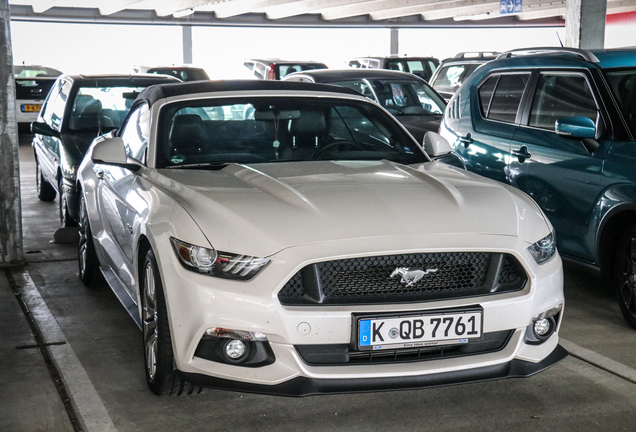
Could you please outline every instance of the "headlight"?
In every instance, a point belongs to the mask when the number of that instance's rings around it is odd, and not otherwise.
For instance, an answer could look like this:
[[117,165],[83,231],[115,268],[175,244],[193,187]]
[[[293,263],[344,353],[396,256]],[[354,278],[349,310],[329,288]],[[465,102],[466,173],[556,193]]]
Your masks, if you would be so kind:
[[218,251],[212,248],[207,248],[183,242],[171,237],[171,242],[177,256],[182,264],[186,269],[200,273],[223,278],[239,280],[249,280],[255,276],[269,263],[269,259]]
[[555,233],[551,232],[550,234],[528,247],[528,250],[538,264],[543,263],[554,255],[556,251],[556,246]]

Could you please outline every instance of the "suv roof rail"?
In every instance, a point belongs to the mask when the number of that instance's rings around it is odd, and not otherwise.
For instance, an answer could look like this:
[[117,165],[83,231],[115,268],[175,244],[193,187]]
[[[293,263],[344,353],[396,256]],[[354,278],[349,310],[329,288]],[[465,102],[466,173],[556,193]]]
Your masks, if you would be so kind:
[[587,50],[567,47],[540,47],[536,48],[524,48],[507,51],[499,55],[496,59],[510,58],[516,55],[557,54],[568,54],[575,55],[589,62],[599,63],[599,59],[591,52]]
[[476,58],[493,57],[498,56],[502,53],[495,51],[481,51],[479,52],[460,52],[456,54],[453,58],[457,59],[464,58]]

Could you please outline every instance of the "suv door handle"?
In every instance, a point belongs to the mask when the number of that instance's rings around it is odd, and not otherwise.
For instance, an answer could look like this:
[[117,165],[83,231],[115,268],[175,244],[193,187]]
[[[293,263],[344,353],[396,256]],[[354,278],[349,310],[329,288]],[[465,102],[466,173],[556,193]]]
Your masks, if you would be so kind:
[[519,162],[520,163],[524,163],[527,158],[528,160],[532,156],[528,151],[527,147],[524,144],[519,150],[515,150],[511,151],[512,155],[517,157]]
[[470,144],[474,142],[474,141],[472,138],[471,133],[469,133],[464,137],[460,136],[458,137],[458,141],[463,144],[465,148],[468,148]]

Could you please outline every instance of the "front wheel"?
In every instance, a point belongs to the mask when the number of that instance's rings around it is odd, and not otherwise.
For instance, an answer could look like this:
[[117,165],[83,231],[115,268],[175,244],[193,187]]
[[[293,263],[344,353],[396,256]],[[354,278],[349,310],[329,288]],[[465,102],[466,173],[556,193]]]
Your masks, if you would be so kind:
[[176,375],[174,367],[174,360],[163,287],[154,253],[150,249],[145,256],[140,274],[140,283],[142,307],[143,333],[143,342],[147,383],[152,392],[159,396],[170,394],[174,387]]
[[632,225],[623,232],[619,238],[615,255],[614,274],[615,284],[619,307],[623,316],[626,321],[632,328],[636,329],[636,225]]

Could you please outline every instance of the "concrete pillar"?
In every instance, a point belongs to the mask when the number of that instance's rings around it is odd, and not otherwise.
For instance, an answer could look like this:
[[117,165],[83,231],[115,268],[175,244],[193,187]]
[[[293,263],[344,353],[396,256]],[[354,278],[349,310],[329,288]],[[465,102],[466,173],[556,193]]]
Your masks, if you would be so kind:
[[606,20],[607,0],[567,0],[566,13],[566,29],[565,46],[574,48],[589,49],[600,49],[604,48],[605,27]]
[[390,54],[393,55],[398,55],[399,53],[399,29],[397,28],[391,28],[390,31]]
[[193,59],[192,48],[192,27],[187,25],[183,25],[182,28],[183,50],[183,64],[192,64]]
[[10,11],[8,0],[0,0],[0,267],[20,264],[24,260],[22,240],[21,207],[19,184],[18,140],[15,98],[15,82],[13,72],[13,65],[12,48],[10,34]]

